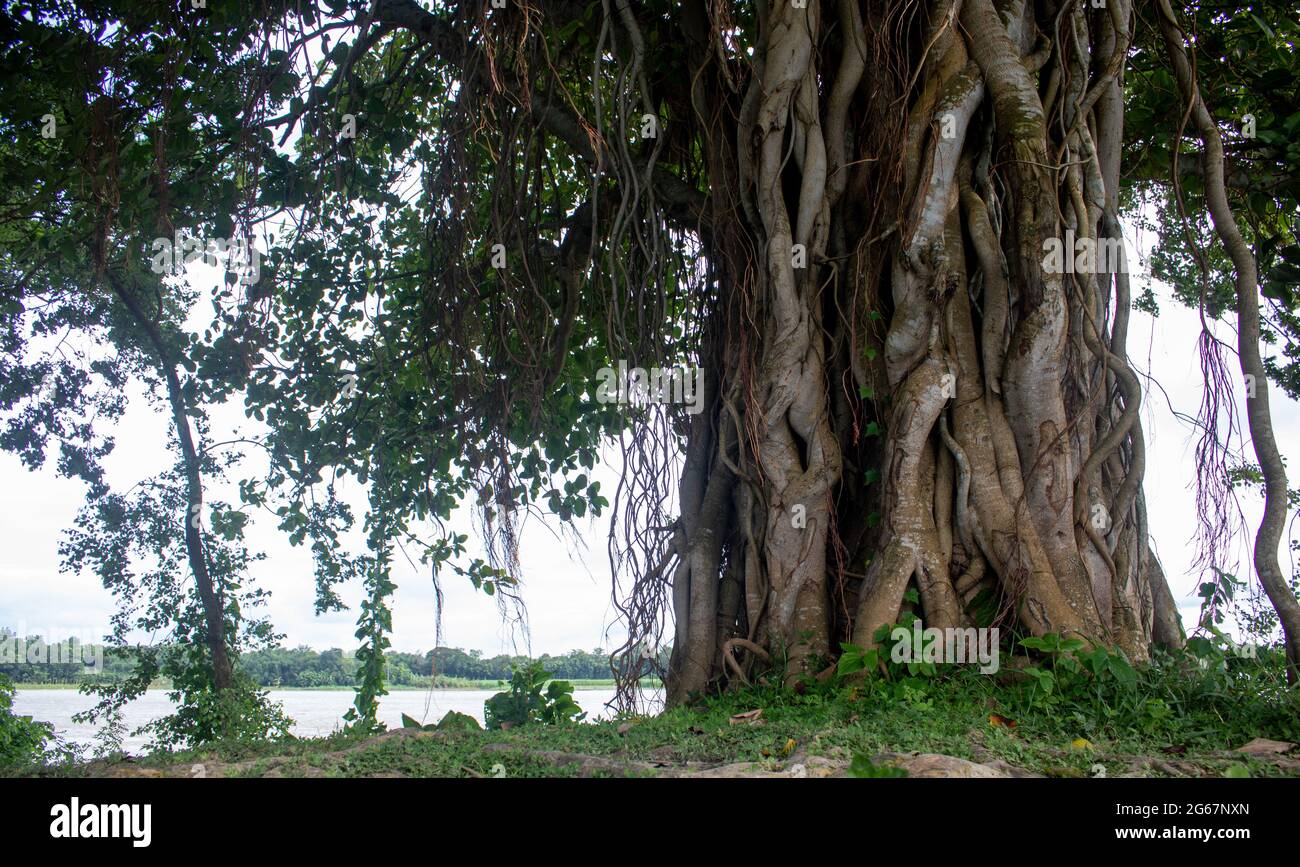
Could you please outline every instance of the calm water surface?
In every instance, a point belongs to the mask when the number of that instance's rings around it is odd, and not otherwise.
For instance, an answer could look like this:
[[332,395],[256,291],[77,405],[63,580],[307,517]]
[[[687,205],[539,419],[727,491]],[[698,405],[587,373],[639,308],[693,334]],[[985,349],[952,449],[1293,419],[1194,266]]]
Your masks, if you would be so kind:
[[[439,690],[398,690],[380,699],[379,719],[391,728],[401,727],[403,713],[425,723],[436,722],[450,710],[468,714],[482,723],[484,702],[499,690]],[[293,734],[306,737],[327,735],[344,727],[342,716],[352,705],[354,694],[351,690],[273,690],[269,694],[294,721]],[[97,729],[95,725],[74,723],[71,716],[92,706],[95,700],[72,689],[47,689],[25,690],[18,686],[13,709],[18,714],[53,723],[58,733],[67,740],[80,744],[93,745]],[[169,712],[173,706],[164,690],[151,690],[124,708],[123,718],[130,732]],[[579,689],[573,695],[590,719],[607,718],[612,712],[604,705],[613,699],[613,688]],[[148,741],[147,737],[130,734],[124,744],[128,753],[142,753]]]

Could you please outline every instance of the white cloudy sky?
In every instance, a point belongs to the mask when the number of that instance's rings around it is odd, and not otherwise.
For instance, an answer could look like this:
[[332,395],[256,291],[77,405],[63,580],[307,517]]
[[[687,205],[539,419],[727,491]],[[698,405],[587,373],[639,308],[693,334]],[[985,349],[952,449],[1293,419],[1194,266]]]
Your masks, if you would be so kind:
[[[523,596],[528,608],[529,637],[502,622],[494,602],[452,574],[445,577],[444,644],[497,652],[559,653],[575,648],[611,647],[620,634],[610,602],[610,575],[606,554],[607,518],[578,524],[585,551],[580,551],[540,520],[531,517],[523,527]],[[1195,312],[1179,306],[1157,285],[1162,311],[1158,320],[1136,311],[1131,325],[1130,352],[1134,365],[1164,389],[1146,388],[1143,413],[1148,455],[1146,482],[1152,539],[1168,574],[1186,625],[1193,625],[1197,608],[1195,589],[1202,576],[1190,573],[1194,527],[1194,433],[1171,409],[1194,416],[1202,396],[1196,344],[1199,327]],[[60,573],[57,549],[62,531],[71,524],[84,495],[82,484],[57,477],[52,468],[30,473],[10,454],[0,456],[0,580],[0,624],[54,636],[101,636],[107,629],[114,602],[93,576]],[[253,572],[258,584],[273,592],[268,614],[288,645],[353,648],[354,610],[317,617],[313,613],[312,565],[308,551],[291,547],[276,530],[273,519],[254,520],[247,535],[250,546],[269,555]],[[118,435],[118,447],[108,462],[111,483],[124,487],[157,471],[165,458],[159,444],[169,433],[167,417],[152,407],[137,386]],[[421,650],[434,646],[435,598],[428,573],[413,568],[397,557],[393,647],[399,650]],[[1300,408],[1275,389],[1271,392],[1277,435],[1284,453],[1294,459],[1300,432]],[[214,414],[214,435],[223,439],[236,427],[250,428],[238,406],[230,405]],[[1249,521],[1258,520],[1259,500],[1251,494],[1241,500]],[[596,473],[606,491],[612,491],[615,469],[607,465]],[[1242,563],[1249,563],[1248,540],[1243,534],[1236,552]],[[473,533],[467,510],[455,520],[461,532]],[[360,598],[359,587],[345,587],[341,594],[352,605]],[[215,277],[192,271],[197,286]],[[1224,327],[1220,334],[1231,346],[1234,336]],[[1284,568],[1290,571],[1289,554],[1283,551]]]

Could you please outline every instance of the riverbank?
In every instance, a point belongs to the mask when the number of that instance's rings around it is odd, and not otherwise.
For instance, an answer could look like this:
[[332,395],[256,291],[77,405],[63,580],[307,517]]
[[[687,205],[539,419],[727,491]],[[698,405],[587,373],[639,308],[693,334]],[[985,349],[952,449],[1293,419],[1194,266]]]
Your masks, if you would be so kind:
[[[101,749],[101,725],[78,717],[96,704],[96,698],[71,688],[27,690],[20,688],[14,697],[14,713],[51,723],[60,743],[89,750]],[[405,716],[427,723],[435,723],[450,711],[471,716],[480,724],[484,723],[485,703],[503,689],[496,684],[486,689],[410,689],[393,691],[379,698],[377,713],[380,722],[390,727],[402,727]],[[356,695],[351,689],[270,689],[266,695],[291,721],[291,732],[295,737],[306,739],[332,735],[346,728],[345,715],[353,708]],[[152,740],[145,729],[152,723],[178,710],[169,689],[151,689],[122,708],[120,749],[133,756],[145,755]],[[607,706],[614,696],[613,687],[577,688],[573,695],[590,719],[607,716],[612,712]],[[644,693],[652,699],[659,691],[647,688]]]
[[712,776],[1216,777],[1300,777],[1300,729],[1291,695],[1243,695],[1187,701],[1173,693],[1134,695],[1136,714],[1120,711],[1111,695],[1093,706],[1081,700],[1062,703],[976,679],[942,683],[911,678],[897,683],[813,686],[802,692],[770,687],[730,694],[654,716],[620,715],[590,723],[550,726],[528,725],[506,731],[395,728],[373,737],[346,733],[273,742],[223,744],[205,750],[46,767],[35,774],[81,777],[437,777]]

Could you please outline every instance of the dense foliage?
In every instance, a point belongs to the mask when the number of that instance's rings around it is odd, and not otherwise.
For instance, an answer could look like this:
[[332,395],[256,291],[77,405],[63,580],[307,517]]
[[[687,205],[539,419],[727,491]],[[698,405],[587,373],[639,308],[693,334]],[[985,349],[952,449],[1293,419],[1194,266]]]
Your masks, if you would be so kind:
[[46,723],[34,721],[29,717],[16,715],[12,710],[14,686],[9,678],[0,673],[0,768],[27,764],[37,760],[42,756],[45,744],[52,737],[52,727]]

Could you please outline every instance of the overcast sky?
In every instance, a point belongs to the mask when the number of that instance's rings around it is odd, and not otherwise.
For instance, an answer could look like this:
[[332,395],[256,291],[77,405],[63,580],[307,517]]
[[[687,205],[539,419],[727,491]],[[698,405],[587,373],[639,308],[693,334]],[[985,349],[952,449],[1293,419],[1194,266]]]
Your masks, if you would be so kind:
[[[454,574],[444,575],[444,644],[482,650],[488,656],[499,652],[561,653],[576,648],[613,647],[621,634],[610,601],[610,578],[606,549],[609,514],[577,525],[585,552],[536,517],[526,520],[522,537],[523,595],[528,611],[529,636],[502,621],[495,603]],[[1162,310],[1158,320],[1134,310],[1129,339],[1130,356],[1145,384],[1143,420],[1148,459],[1145,483],[1152,539],[1188,627],[1194,625],[1198,604],[1194,591],[1203,576],[1190,573],[1194,529],[1194,431],[1170,409],[1195,416],[1202,389],[1196,345],[1199,326],[1196,313],[1176,304],[1162,286],[1154,286]],[[58,477],[51,466],[29,473],[14,456],[0,452],[0,457],[0,596],[0,625],[53,637],[99,638],[106,632],[115,601],[93,576],[60,573],[57,548],[62,531],[71,525],[84,496],[83,484]],[[290,546],[267,515],[250,522],[248,545],[269,555],[252,570],[258,585],[272,592],[268,613],[287,645],[355,648],[354,619],[361,588],[349,585],[340,591],[352,609],[319,617],[313,614],[314,585],[309,551]],[[107,462],[111,484],[122,489],[161,469],[166,458],[159,444],[170,435],[168,417],[149,403],[137,384],[117,436],[117,449]],[[398,552],[395,561],[396,594],[392,601],[395,650],[412,651],[434,647],[435,598],[427,569],[412,568]],[[1275,429],[1285,457],[1293,458],[1300,439],[1300,409],[1275,387],[1271,392]],[[213,435],[224,440],[236,427],[251,430],[239,407],[231,404],[213,413]],[[1261,508],[1258,496],[1241,497],[1252,535]],[[617,469],[604,465],[595,475],[611,499]],[[453,523],[475,543],[469,512],[462,509]],[[1244,565],[1249,562],[1248,537],[1243,534],[1234,552]],[[196,286],[215,279],[215,272],[190,271]],[[1221,325],[1220,336],[1234,346],[1232,331]],[[1292,572],[1289,551],[1282,551],[1283,569]],[[1236,380],[1236,356],[1227,359]],[[1135,295],[1144,281],[1135,274]],[[1150,386],[1148,375],[1164,389]]]

